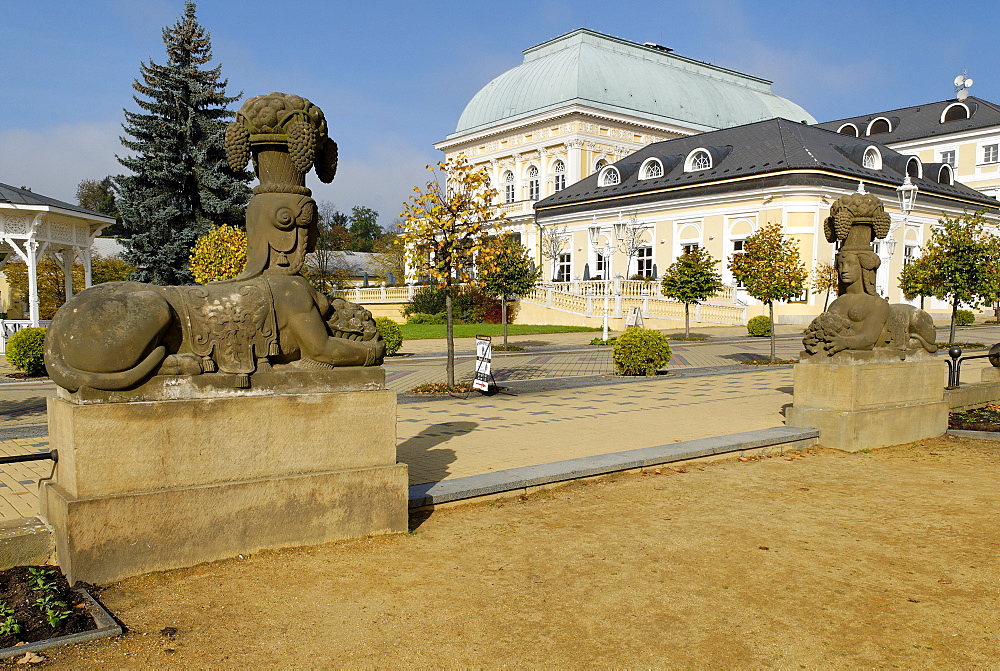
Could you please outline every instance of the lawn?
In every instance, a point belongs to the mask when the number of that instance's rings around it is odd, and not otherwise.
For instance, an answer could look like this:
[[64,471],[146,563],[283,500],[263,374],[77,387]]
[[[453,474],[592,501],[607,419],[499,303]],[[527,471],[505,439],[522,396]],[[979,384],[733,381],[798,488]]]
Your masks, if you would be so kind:
[[[601,331],[601,328],[553,325],[510,324],[508,328],[508,335],[528,335],[554,333]],[[404,341],[420,339],[445,338],[446,324],[401,324],[401,328]],[[478,335],[503,336],[503,324],[454,324],[454,334],[455,338],[472,337]]]

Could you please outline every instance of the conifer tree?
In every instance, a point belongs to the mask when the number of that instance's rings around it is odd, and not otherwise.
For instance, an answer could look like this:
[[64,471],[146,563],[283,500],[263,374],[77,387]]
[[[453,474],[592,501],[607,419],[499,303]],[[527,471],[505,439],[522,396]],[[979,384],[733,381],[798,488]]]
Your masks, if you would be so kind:
[[240,98],[225,95],[228,80],[220,79],[221,66],[209,69],[204,66],[212,59],[210,36],[195,18],[196,3],[188,1],[182,18],[162,32],[167,54],[166,65],[140,63],[141,80],[133,81],[134,99],[142,112],[125,111],[123,145],[134,153],[117,159],[133,174],[115,177],[116,200],[123,220],[125,259],[137,266],[136,280],[161,284],[182,284],[192,282],[188,261],[194,242],[216,225],[243,226],[244,209],[250,197],[248,171],[233,171],[227,164],[223,142],[226,122],[235,115],[226,107]]

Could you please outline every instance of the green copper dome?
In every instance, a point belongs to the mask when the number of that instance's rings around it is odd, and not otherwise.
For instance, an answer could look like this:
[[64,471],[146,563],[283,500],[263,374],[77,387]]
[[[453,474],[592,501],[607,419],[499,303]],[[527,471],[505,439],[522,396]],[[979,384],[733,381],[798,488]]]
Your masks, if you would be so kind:
[[523,51],[525,62],[494,79],[476,94],[463,111],[455,131],[449,139],[488,127],[573,104],[580,104],[610,112],[626,113],[702,131],[731,127],[777,117],[814,124],[816,120],[798,105],[772,93],[769,81],[679,56],[662,47],[641,45],[584,29],[580,29]]

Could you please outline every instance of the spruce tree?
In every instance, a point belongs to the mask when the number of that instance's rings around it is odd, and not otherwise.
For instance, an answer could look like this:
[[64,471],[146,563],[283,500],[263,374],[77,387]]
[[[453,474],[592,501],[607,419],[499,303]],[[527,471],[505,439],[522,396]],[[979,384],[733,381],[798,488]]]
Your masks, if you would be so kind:
[[160,284],[185,284],[193,281],[188,262],[194,242],[216,225],[244,226],[244,209],[251,195],[248,183],[253,175],[246,171],[232,171],[225,158],[224,137],[226,122],[235,115],[226,107],[240,98],[225,95],[228,80],[220,79],[221,66],[209,69],[204,66],[212,59],[210,36],[195,18],[196,4],[188,0],[183,17],[162,33],[167,53],[166,65],[140,63],[141,80],[134,80],[134,100],[143,112],[125,112],[123,145],[134,155],[116,158],[133,174],[115,177],[116,197],[125,232],[121,239],[127,260],[139,267],[134,279]]

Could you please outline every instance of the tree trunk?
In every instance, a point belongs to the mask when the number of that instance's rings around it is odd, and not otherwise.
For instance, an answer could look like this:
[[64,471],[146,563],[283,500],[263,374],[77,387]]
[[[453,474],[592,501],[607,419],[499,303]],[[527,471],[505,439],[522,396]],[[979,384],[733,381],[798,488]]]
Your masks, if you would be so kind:
[[689,323],[689,303],[685,303],[685,338],[690,338]]
[[953,300],[953,304],[951,314],[950,327],[949,344],[955,343],[955,335],[957,312],[959,303],[959,299],[957,297]]
[[501,306],[503,330],[503,345],[505,352],[508,347],[508,338],[507,315],[507,305],[506,296],[501,296]]
[[450,387],[455,385],[455,357],[454,342],[453,323],[452,300],[451,286],[450,285],[445,288],[446,317],[447,364],[446,362],[447,378],[447,383]]
[[824,312],[826,312],[828,307],[829,298],[830,292],[831,287],[827,287],[825,296],[824,307]]
[[775,328],[774,319],[773,302],[768,302],[770,324],[769,328],[770,334],[770,359],[772,362],[776,361],[776,349]]

